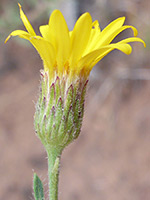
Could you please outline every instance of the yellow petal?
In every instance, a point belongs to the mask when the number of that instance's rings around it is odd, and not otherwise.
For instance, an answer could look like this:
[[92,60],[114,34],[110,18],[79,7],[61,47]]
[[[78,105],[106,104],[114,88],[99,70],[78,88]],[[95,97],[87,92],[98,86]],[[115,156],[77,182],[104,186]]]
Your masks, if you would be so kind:
[[85,50],[84,55],[91,51],[98,49],[102,46],[108,45],[110,40],[111,42],[115,36],[115,32],[117,32],[117,30],[121,28],[125,20],[125,17],[121,17],[117,19],[110,23],[103,31],[99,33],[99,36],[97,33],[97,37],[94,37],[91,41],[90,45],[88,45],[86,51]]
[[44,38],[48,40],[50,39],[50,34],[49,25],[43,25],[39,27],[39,29],[41,33],[41,34],[43,37]]
[[17,31],[14,31],[10,34],[6,40],[6,43],[8,39],[12,36],[19,36],[19,37],[27,40],[31,42],[31,43],[35,48],[38,52],[42,59],[44,63],[44,65],[45,71],[50,70],[48,71],[53,71],[53,69],[55,62],[55,57],[56,57],[54,48],[53,47],[50,43],[41,37],[39,36],[33,36],[30,34],[24,31],[20,30],[15,30]]
[[[50,26],[48,25],[43,25],[39,27],[39,29],[41,33],[41,34],[43,37],[44,38],[50,42],[53,46],[54,48],[56,45],[56,41],[54,37],[54,36],[51,35]],[[55,50],[56,52],[56,47]]]
[[92,29],[99,33],[100,31],[101,33],[101,31],[98,20],[95,20],[92,24]]
[[119,28],[124,24],[125,18],[126,17],[122,17],[118,18],[110,23],[107,27],[106,25],[106,29],[105,27],[102,32],[102,36],[105,36],[107,39],[107,36]]
[[[66,22],[62,14],[59,10],[55,10],[51,15],[48,25],[41,26],[40,30],[42,37],[36,35],[29,21],[23,12],[19,3],[20,11],[20,16],[28,32],[19,30],[13,31],[5,40],[6,43],[11,36],[18,36],[31,42],[36,49],[40,55],[44,63],[44,70],[49,72],[49,74],[53,76],[56,72],[58,76],[70,73],[73,77],[79,75],[85,75],[85,77],[88,77],[90,71],[96,63],[100,61],[103,57],[113,50],[116,49],[121,51],[126,54],[130,54],[132,51],[132,47],[127,43],[134,42],[141,42],[146,46],[145,42],[141,39],[137,37],[137,30],[132,26],[123,25],[125,17],[118,18],[112,22],[101,32],[98,21],[97,20],[92,23],[91,15],[88,13],[83,14],[77,21],[73,30],[69,32]],[[124,39],[119,42],[115,43],[111,43],[114,38],[120,33],[125,30],[131,28],[135,36],[130,38]]]
[[104,45],[108,45],[118,34],[127,29],[131,28],[133,31],[135,37],[138,33],[137,29],[135,27],[131,26],[123,26],[113,32],[109,35],[108,36],[108,37],[104,39],[106,40],[103,39],[98,42],[97,40],[97,44],[95,48],[97,48],[97,45],[99,47]]
[[95,45],[96,47],[97,41],[97,37],[98,39],[101,31],[100,29],[98,20],[96,20],[92,23],[92,27],[90,37],[86,48],[83,54],[83,56],[87,54],[93,49],[94,49]]
[[44,70],[46,71],[50,71],[52,73],[54,70],[55,59],[56,57],[55,51],[52,45],[47,41],[42,38],[43,37],[37,36],[33,36],[35,37],[29,37],[29,40],[36,49],[40,55],[44,63]]
[[103,47],[97,50],[91,52],[85,56],[80,59],[78,64],[77,69],[78,71],[82,71],[80,70],[85,66],[90,66],[91,63],[98,57],[108,50],[111,50],[112,48],[113,47],[105,46],[107,47]]
[[[27,33],[26,31],[23,31],[23,30],[16,30],[12,32],[11,34],[9,34],[9,36],[6,38],[5,43],[10,39],[11,36],[18,36],[22,38],[27,39],[23,37],[23,35],[26,35]],[[22,36],[22,37],[21,36]]]
[[129,37],[131,38],[127,38],[123,40],[122,39],[119,43],[118,41],[118,44],[126,43],[135,42],[139,42],[143,43],[144,47],[146,47],[146,43],[141,39],[137,37]]
[[36,35],[35,31],[34,30],[27,17],[24,13],[22,9],[20,4],[18,3],[20,10],[20,18],[21,18],[23,23],[27,30],[31,35]]
[[88,54],[82,58],[80,60],[78,64],[78,72],[79,70],[80,72],[85,65],[87,69],[88,67],[88,70],[91,70],[96,63],[98,62],[105,56],[110,52],[115,49],[117,49],[121,51],[126,54],[130,54],[132,51],[132,47],[128,44],[121,44],[115,43],[117,44],[113,44],[102,47]]
[[69,36],[71,39],[72,32],[73,31],[69,31]]
[[92,21],[91,17],[89,13],[85,13],[78,19],[76,23],[72,33],[71,36],[71,48],[70,65],[71,65],[75,64],[79,59],[80,57],[81,59],[82,54],[86,47],[90,36],[92,25]]
[[108,45],[107,38],[111,38],[111,37],[116,30],[117,30],[121,27],[122,27],[123,24],[125,20],[125,17],[121,17],[117,19],[110,23],[101,33],[99,37],[99,41],[96,46],[95,49],[98,48],[103,45],[106,45],[106,42]]
[[144,47],[146,47],[146,43],[141,39],[137,37],[130,37],[132,38],[128,38],[121,41],[115,44],[111,44],[107,46],[114,48],[113,49],[107,52],[105,52],[102,56],[102,54],[98,57],[96,59],[91,66],[93,66],[98,62],[106,55],[115,48],[119,50],[128,55],[131,54],[132,50],[132,47],[128,44],[126,43],[135,42],[139,42],[143,43]]
[[58,68],[61,72],[63,69],[64,63],[66,62],[69,56],[70,50],[70,43],[69,32],[68,27],[64,18],[62,14],[59,10],[54,10],[50,17],[49,23],[50,37],[50,42],[52,37],[52,44],[55,46],[56,50],[57,62]]
[[91,41],[92,40],[95,38],[97,38],[97,36],[99,36],[101,31],[100,28],[98,20],[95,20],[92,24],[91,32],[89,40],[89,44]]
[[128,55],[131,54],[132,50],[132,47],[128,44],[117,44],[119,43],[110,45],[109,46],[113,48],[109,50],[107,51],[106,51],[98,57],[97,57],[93,63],[91,64],[90,71],[93,67],[94,66],[104,57],[113,50],[116,49],[117,49]]
[[110,44],[109,46],[115,49],[117,49],[128,55],[131,54],[132,50],[132,48],[129,44],[123,43],[117,43],[115,44]]

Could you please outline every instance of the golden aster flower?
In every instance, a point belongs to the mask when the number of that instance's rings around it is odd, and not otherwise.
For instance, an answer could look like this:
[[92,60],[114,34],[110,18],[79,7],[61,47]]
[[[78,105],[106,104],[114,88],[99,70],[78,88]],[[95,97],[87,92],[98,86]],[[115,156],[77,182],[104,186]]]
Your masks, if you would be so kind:
[[[109,24],[105,29],[101,31],[97,20],[93,22],[90,13],[84,13],[77,21],[72,31],[69,31],[65,20],[62,14],[59,10],[54,10],[51,15],[48,24],[40,26],[40,32],[42,36],[36,35],[35,31],[23,11],[20,4],[18,4],[20,9],[20,16],[27,31],[19,30],[13,31],[7,38],[5,42],[12,36],[18,36],[31,42],[31,43],[38,52],[44,63],[44,70],[41,71],[41,88],[38,102],[36,107],[35,120],[35,129],[39,137],[46,148],[50,146],[55,146],[57,142],[61,153],[63,148],[79,135],[83,117],[84,109],[84,101],[87,83],[89,74],[93,67],[97,63],[106,55],[116,48],[126,54],[130,54],[132,52],[132,48],[129,42],[141,42],[146,46],[144,41],[137,37],[138,32],[135,27],[128,25],[123,25],[126,17],[120,17]],[[134,36],[120,41],[116,43],[111,43],[117,35],[127,29],[132,29]]]
[[[38,136],[45,147],[47,152],[49,167],[48,166],[49,174],[49,193],[50,199],[57,200],[58,198],[58,173],[60,156],[64,148],[75,139],[79,136],[82,123],[84,110],[84,102],[89,73],[97,62],[98,62],[106,55],[116,48],[126,54],[130,54],[133,48],[127,43],[134,42],[142,42],[145,47],[145,42],[141,39],[137,37],[137,30],[133,26],[123,25],[126,17],[120,17],[109,24],[105,29],[101,31],[97,20],[93,22],[89,13],[83,14],[77,21],[72,31],[69,31],[65,20],[61,12],[58,10],[53,11],[50,17],[49,22],[47,25],[40,26],[40,31],[42,36],[38,36],[35,32],[26,16],[23,12],[19,3],[20,11],[20,16],[27,30],[28,31],[19,30],[15,30],[7,37],[6,41],[12,36],[18,36],[31,42],[31,44],[35,47],[43,61],[44,65],[44,69],[41,73],[41,86],[34,119],[35,123],[35,129]],[[34,181],[34,193],[35,199],[44,199],[43,188],[42,184],[39,178],[35,174]],[[120,41],[116,43],[112,43],[113,39],[120,33],[127,29],[132,29],[134,36]]]
[[[121,17],[115,20],[108,25],[105,29],[101,31],[97,20],[93,22],[90,13],[84,13],[77,21],[72,31],[69,31],[65,20],[62,14],[59,10],[54,10],[51,15],[49,21],[48,25],[43,25],[39,27],[42,36],[36,35],[34,30],[28,19],[22,10],[19,3],[20,11],[20,16],[24,25],[28,32],[21,30],[15,30],[7,37],[6,41],[12,36],[18,36],[31,42],[31,44],[35,47],[42,59],[44,64],[44,71],[49,73],[51,80],[55,79],[56,76],[63,77],[67,75],[71,80],[80,77],[88,78],[90,72],[95,65],[105,56],[110,52],[115,49],[119,50],[126,54],[130,54],[132,51],[132,46],[127,43],[134,42],[142,42],[145,47],[145,42],[141,39],[137,37],[138,32],[136,28],[132,26],[128,25],[123,25],[126,17]],[[116,43],[111,43],[116,36],[120,33],[127,29],[132,29],[134,36],[120,41]]]

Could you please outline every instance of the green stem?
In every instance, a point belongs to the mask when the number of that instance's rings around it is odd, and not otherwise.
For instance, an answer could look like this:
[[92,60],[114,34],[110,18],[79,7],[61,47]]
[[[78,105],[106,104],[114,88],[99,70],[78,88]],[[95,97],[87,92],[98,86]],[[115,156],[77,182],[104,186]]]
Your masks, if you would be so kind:
[[60,157],[61,153],[56,151],[56,148],[55,150],[49,149],[48,151],[47,149],[48,161],[48,168],[49,184],[49,199],[52,200],[58,200],[58,187],[59,171]]

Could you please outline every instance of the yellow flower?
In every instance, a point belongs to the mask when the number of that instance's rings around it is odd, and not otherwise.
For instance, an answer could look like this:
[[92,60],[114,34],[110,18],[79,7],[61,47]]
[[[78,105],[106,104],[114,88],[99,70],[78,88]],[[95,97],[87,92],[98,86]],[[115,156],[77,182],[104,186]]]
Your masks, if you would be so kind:
[[[20,30],[16,30],[11,33],[7,38],[5,42],[12,36],[18,36],[27,40],[29,40],[36,49],[41,57],[43,61],[44,65],[44,71],[49,73],[50,79],[56,78],[56,76],[63,77],[66,75],[72,79],[80,77],[88,78],[90,72],[95,64],[99,62],[103,57],[116,48],[126,54],[130,54],[133,48],[127,43],[134,42],[141,42],[146,46],[144,41],[140,38],[136,37],[138,32],[135,27],[128,25],[123,25],[126,17],[121,17],[115,20],[108,25],[105,29],[101,31],[97,20],[93,22],[91,17],[89,13],[84,13],[77,21],[72,31],[69,31],[65,20],[62,14],[59,10],[54,10],[51,15],[49,21],[48,25],[44,25],[39,28],[42,36],[36,35],[35,31],[23,11],[19,3],[20,11],[20,16],[22,20],[27,31]],[[134,36],[120,41],[116,43],[111,43],[115,37],[126,29],[132,29]]]
[[[58,200],[58,176],[60,157],[64,148],[79,136],[82,124],[84,109],[84,103],[89,74],[95,64],[101,60],[106,55],[116,48],[126,54],[130,54],[133,48],[127,43],[136,41],[143,43],[145,47],[145,42],[141,39],[137,37],[137,30],[133,26],[123,25],[126,17],[120,17],[109,24],[105,29],[101,31],[97,20],[93,22],[89,13],[83,14],[77,21],[72,31],[69,31],[65,20],[62,14],[59,10],[54,10],[50,17],[48,25],[40,26],[41,37],[37,35],[26,16],[23,12],[19,3],[20,11],[20,16],[27,31],[19,30],[15,30],[7,37],[6,42],[12,36],[18,36],[31,42],[38,52],[42,59],[44,64],[44,71],[41,72],[41,84],[38,101],[36,105],[36,110],[34,118],[34,124],[36,133],[43,144],[47,152],[49,165],[48,169],[49,177],[49,199]],[[42,184],[39,178],[35,174],[34,181],[34,192],[35,199],[44,199],[43,188]],[[116,36],[124,30],[129,28],[133,30],[134,36],[120,41],[116,43],[111,43]]]

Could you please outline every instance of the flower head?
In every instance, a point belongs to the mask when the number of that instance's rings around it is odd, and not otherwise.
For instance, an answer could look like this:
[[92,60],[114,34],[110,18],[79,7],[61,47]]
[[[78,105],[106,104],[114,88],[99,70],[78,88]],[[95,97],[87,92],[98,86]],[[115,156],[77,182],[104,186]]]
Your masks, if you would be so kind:
[[[58,200],[58,173],[60,156],[64,148],[79,136],[83,118],[84,110],[84,103],[89,74],[95,64],[100,61],[103,57],[116,48],[126,54],[130,54],[133,48],[127,43],[136,41],[145,44],[143,40],[137,37],[137,30],[133,26],[123,25],[126,17],[120,17],[112,22],[102,31],[101,31],[97,20],[93,22],[89,13],[83,14],[77,21],[72,31],[69,31],[65,20],[62,14],[59,10],[54,10],[51,15],[49,20],[48,25],[40,26],[40,30],[41,36],[36,35],[34,30],[19,4],[20,10],[20,16],[25,26],[27,31],[19,30],[15,30],[7,37],[6,42],[12,36],[18,36],[31,42],[31,44],[35,47],[43,61],[44,66],[44,70],[41,71],[41,83],[38,101],[36,105],[36,109],[34,117],[34,124],[36,133],[43,144],[47,152],[49,165],[48,169],[49,177],[49,199],[54,200]],[[34,179],[34,195],[35,199],[44,199],[43,185],[39,178],[35,174]],[[120,41],[116,43],[111,43],[116,36],[124,30],[129,28],[133,30],[134,36]]]
[[[94,65],[100,61],[103,57],[116,48],[126,54],[131,54],[132,48],[129,42],[142,42],[145,47],[145,43],[141,38],[136,37],[138,33],[135,27],[128,25],[123,25],[126,17],[121,17],[115,20],[108,25],[105,29],[101,31],[97,20],[93,22],[91,17],[89,13],[84,13],[77,21],[72,31],[69,31],[65,20],[62,14],[59,10],[54,10],[51,15],[49,21],[47,25],[43,25],[39,28],[42,36],[36,35],[35,31],[23,11],[19,3],[20,11],[20,16],[22,20],[27,31],[19,30],[14,31],[7,37],[6,41],[12,36],[18,36],[25,39],[30,41],[33,46],[35,47],[42,59],[44,64],[44,71],[48,71],[51,78],[52,79],[57,76],[61,77],[66,75],[73,79],[81,76],[87,79],[90,72]],[[132,29],[134,36],[120,41],[116,43],[111,43],[115,37],[126,29]]]
[[[34,30],[19,4],[20,10],[20,16],[27,31],[19,30],[15,30],[7,37],[6,41],[12,36],[18,36],[31,42],[31,44],[35,47],[43,61],[44,65],[44,71],[41,71],[41,85],[39,99],[36,106],[35,121],[35,129],[38,136],[40,138],[46,149],[54,148],[61,152],[64,148],[68,144],[78,137],[81,128],[84,110],[84,102],[88,76],[94,65],[110,52],[116,48],[126,54],[130,54],[133,48],[127,43],[136,41],[143,43],[145,47],[145,42],[141,39],[137,37],[137,30],[133,26],[123,25],[126,17],[120,17],[109,24],[105,29],[101,31],[97,20],[93,22],[89,13],[83,14],[77,21],[72,31],[69,31],[65,20],[62,14],[59,10],[54,10],[51,15],[49,20],[48,25],[44,25],[39,28],[42,36],[36,35]],[[116,36],[124,30],[129,28],[133,30],[134,36],[120,41],[116,43],[111,43]]]

